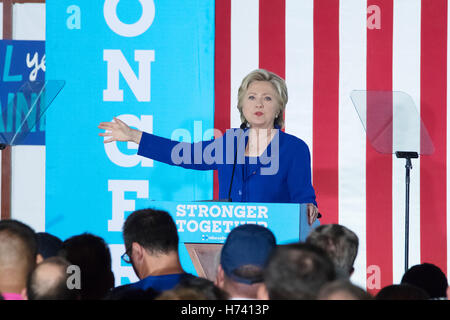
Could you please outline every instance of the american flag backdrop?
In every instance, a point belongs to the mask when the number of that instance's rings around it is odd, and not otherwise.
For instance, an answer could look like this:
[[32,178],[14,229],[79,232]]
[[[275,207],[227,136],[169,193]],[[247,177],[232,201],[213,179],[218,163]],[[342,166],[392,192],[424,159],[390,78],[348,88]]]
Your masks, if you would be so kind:
[[[360,245],[352,282],[373,291],[394,283],[399,283],[404,272],[405,161],[392,155],[380,154],[372,148],[350,98],[351,90],[383,90],[404,91],[411,96],[434,144],[434,154],[414,159],[411,175],[410,224],[410,243],[409,266],[428,261],[437,265],[447,274],[449,265],[447,164],[447,114],[448,4],[445,0],[216,0],[215,29],[215,127],[223,132],[229,127],[239,127],[240,121],[236,105],[238,88],[243,77],[254,69],[263,68],[274,72],[286,79],[290,98],[286,110],[286,131],[303,139],[310,147],[312,158],[312,176],[320,211],[323,215],[321,223],[339,223],[353,230],[359,237]],[[217,180],[215,176],[215,196],[218,191]]]

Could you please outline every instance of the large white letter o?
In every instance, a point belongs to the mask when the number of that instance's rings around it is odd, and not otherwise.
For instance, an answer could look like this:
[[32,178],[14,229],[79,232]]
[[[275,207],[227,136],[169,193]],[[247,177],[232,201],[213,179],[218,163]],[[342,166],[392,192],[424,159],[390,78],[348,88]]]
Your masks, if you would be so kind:
[[105,0],[104,5],[104,17],[107,24],[111,30],[120,35],[126,37],[134,37],[140,35],[146,31],[151,25],[154,19],[155,15],[155,8],[153,0],[139,0],[142,6],[142,14],[139,20],[132,24],[126,24],[119,20],[116,13],[117,4],[118,4],[120,0]]

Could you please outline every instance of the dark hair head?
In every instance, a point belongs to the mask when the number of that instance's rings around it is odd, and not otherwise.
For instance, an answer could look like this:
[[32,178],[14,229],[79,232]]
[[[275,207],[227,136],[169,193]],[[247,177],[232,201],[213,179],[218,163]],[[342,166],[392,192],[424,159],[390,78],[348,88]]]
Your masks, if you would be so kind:
[[200,291],[196,288],[183,287],[179,287],[164,291],[160,294],[157,296],[155,300],[209,300],[205,294],[204,292]]
[[205,300],[224,300],[228,299],[228,294],[224,291],[215,285],[212,281],[205,278],[192,276],[187,276],[182,279],[177,285],[174,289],[176,290],[187,289],[198,293],[203,295]]
[[58,255],[58,253],[62,246],[62,240],[55,236],[51,234],[44,232],[38,232],[40,233],[36,233],[37,242],[38,246],[38,254],[39,254],[45,259]]
[[68,261],[61,257],[49,257],[37,266],[27,279],[27,295],[29,300],[74,300],[78,298],[79,291],[75,289],[71,290],[67,284],[68,275],[67,270],[70,265]]
[[318,300],[334,300],[338,299],[341,300],[371,300],[372,296],[361,288],[353,284],[348,280],[336,280],[323,285],[318,295]]
[[34,268],[36,263],[37,247],[36,235],[33,229],[27,225],[16,220],[0,220],[0,267],[8,267],[13,266],[16,268],[22,268],[27,277]]
[[277,247],[270,258],[264,273],[264,282],[271,300],[278,299],[314,299],[317,295],[321,287],[326,283],[335,279],[335,269],[333,263],[323,249],[310,244],[304,243],[295,243],[297,244],[282,245]]
[[114,285],[114,276],[111,269],[111,254],[108,246],[102,238],[92,234],[86,233],[80,235],[74,236],[64,241],[59,255],[66,258],[70,263],[79,267],[81,271],[81,295],[82,299],[102,299],[106,294]]
[[118,287],[111,291],[106,295],[104,300],[122,300],[126,301],[131,300],[154,300],[160,293],[160,292],[150,287],[145,290],[136,287],[132,287],[128,285]]
[[134,241],[146,249],[150,254],[159,253],[166,254],[172,251],[178,251],[178,242],[179,240],[176,226],[171,216],[166,211],[150,209],[144,209],[133,212],[126,220],[123,227],[123,236],[126,250],[129,251]]
[[446,277],[444,273],[440,268],[435,265],[428,263],[424,263],[419,265],[416,265],[407,270],[403,276],[401,282],[403,284],[410,284],[423,289],[429,294],[431,298],[437,298],[446,297],[447,294],[446,291],[448,287],[448,282]]
[[398,285],[393,285],[387,286],[380,290],[375,297],[376,300],[426,300],[430,298],[427,292],[422,289],[412,285],[406,284],[402,284]]

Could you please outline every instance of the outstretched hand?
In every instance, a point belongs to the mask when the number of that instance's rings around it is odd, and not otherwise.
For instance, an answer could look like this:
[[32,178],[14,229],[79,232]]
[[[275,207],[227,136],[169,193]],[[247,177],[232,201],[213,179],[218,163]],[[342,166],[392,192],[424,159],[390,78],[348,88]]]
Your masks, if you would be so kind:
[[99,134],[99,136],[108,137],[110,138],[104,140],[104,143],[109,143],[115,141],[131,141],[139,144],[142,134],[142,132],[138,130],[130,128],[126,123],[115,117],[112,122],[101,122],[98,127],[98,128],[106,130],[105,132]]

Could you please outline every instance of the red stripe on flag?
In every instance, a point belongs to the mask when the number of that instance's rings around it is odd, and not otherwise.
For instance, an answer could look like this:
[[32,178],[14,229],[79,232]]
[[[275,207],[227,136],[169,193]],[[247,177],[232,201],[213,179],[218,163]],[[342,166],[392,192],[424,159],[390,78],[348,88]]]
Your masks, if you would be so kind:
[[[392,176],[393,172],[392,165],[392,122],[385,121],[392,118],[392,99],[383,107],[375,97],[368,93],[367,100],[367,136],[366,159],[366,229],[367,267],[369,272],[367,280],[367,288],[371,293],[375,293],[380,289],[393,283],[392,218]],[[369,0],[367,6],[378,6],[380,15],[377,19],[381,19],[380,28],[367,28],[367,90],[384,91],[392,91],[393,45],[393,0]],[[388,154],[380,154],[373,146],[374,131],[384,124],[389,123],[385,129],[384,153],[388,147]],[[377,150],[381,149],[377,145]]]
[[315,0],[314,5],[314,68],[313,93],[313,181],[319,207],[323,217],[321,223],[338,223],[338,149],[339,97],[339,0]]
[[285,0],[259,0],[259,67],[275,73],[285,79]]
[[[230,72],[231,68],[231,0],[222,0],[216,2],[215,11],[215,101],[214,128],[220,130],[223,135],[230,126],[230,102],[231,80]],[[214,199],[218,199],[219,191],[218,175],[216,170],[214,172]]]
[[431,137],[435,150],[433,154],[421,156],[420,179],[420,197],[421,207],[420,214],[421,236],[421,261],[436,264],[443,272],[447,273],[447,269],[446,200],[446,157],[447,107],[446,102],[447,96],[447,0],[422,1],[421,23],[421,117]]

